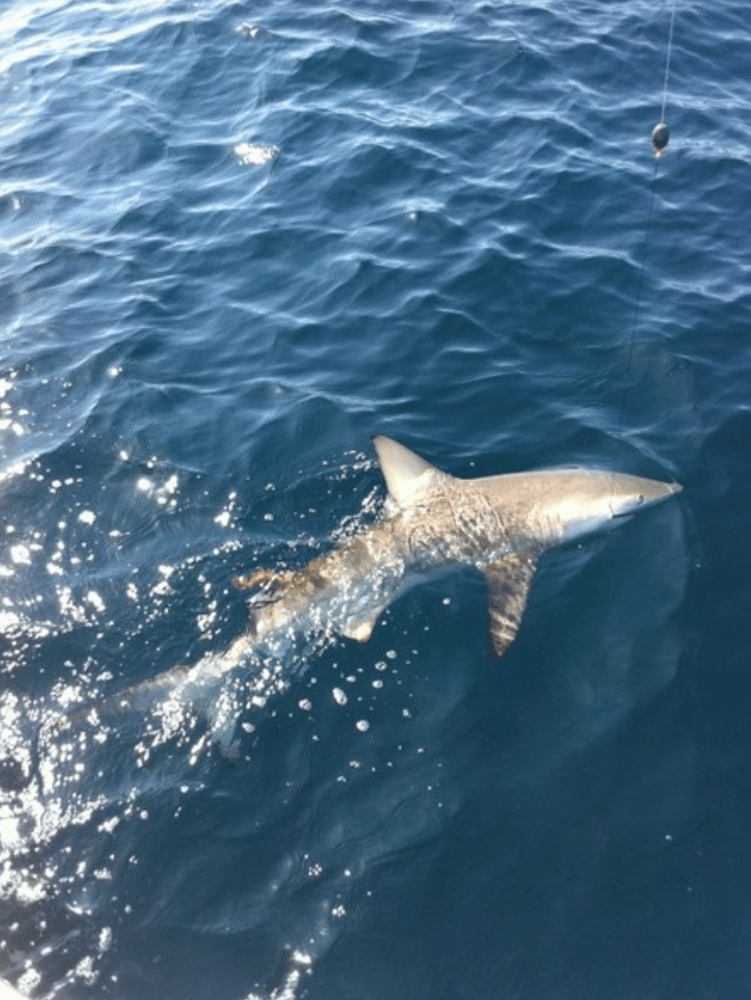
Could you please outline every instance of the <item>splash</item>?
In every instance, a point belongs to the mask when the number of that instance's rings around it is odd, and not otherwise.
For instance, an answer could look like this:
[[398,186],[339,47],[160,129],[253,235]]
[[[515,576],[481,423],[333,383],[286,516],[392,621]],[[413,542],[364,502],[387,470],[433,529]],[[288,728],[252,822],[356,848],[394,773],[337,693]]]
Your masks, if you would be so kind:
[[273,145],[244,142],[240,142],[234,147],[233,151],[235,156],[240,163],[247,166],[260,166],[275,160],[279,154],[279,149]]

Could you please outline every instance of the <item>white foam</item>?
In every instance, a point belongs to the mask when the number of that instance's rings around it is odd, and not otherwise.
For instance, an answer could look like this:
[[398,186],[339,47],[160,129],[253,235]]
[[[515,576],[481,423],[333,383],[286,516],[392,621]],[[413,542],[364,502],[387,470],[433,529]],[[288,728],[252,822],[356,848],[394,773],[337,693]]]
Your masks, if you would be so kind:
[[233,151],[239,162],[244,165],[263,165],[275,159],[279,153],[278,147],[271,145],[242,142],[235,145]]

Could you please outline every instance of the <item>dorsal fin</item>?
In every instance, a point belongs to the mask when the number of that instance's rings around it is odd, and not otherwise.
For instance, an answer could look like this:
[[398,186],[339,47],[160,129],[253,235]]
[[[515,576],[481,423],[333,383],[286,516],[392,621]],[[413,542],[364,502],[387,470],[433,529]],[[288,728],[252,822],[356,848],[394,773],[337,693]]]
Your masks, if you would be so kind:
[[379,434],[373,438],[373,442],[390,497],[394,499],[400,508],[405,508],[415,503],[419,497],[429,486],[434,474],[444,475],[427,461],[394,440]]

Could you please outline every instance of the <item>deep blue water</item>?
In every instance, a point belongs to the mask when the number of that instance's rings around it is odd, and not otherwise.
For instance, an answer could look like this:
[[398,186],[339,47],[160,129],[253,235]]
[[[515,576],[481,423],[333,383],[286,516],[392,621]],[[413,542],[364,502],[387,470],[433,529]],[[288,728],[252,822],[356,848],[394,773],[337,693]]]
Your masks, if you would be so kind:
[[[0,975],[32,997],[211,1000],[740,1000],[751,995],[751,790],[751,468],[751,269],[751,105],[747,3],[678,2],[666,112],[673,140],[656,168],[648,137],[660,115],[670,8],[637,2],[357,4],[8,0],[0,14],[0,577]],[[468,571],[414,589],[389,609],[366,646],[343,639],[262,672],[255,664],[193,700],[106,720],[87,711],[121,688],[226,647],[244,628],[247,601],[230,577],[255,566],[298,565],[371,516],[385,494],[368,438],[377,431],[397,438],[455,474],[472,476],[579,462],[682,481],[681,499],[544,558],[518,640],[501,662],[487,660],[484,583]]]

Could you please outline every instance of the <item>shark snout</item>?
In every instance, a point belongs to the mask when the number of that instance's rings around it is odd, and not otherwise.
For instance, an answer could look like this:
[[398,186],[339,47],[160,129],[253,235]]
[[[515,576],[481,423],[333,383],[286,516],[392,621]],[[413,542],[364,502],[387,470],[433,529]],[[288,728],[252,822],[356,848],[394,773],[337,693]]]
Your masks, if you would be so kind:
[[683,486],[676,482],[668,483],[660,481],[650,480],[644,480],[644,486],[639,497],[640,503],[650,504],[657,503],[681,491]]

